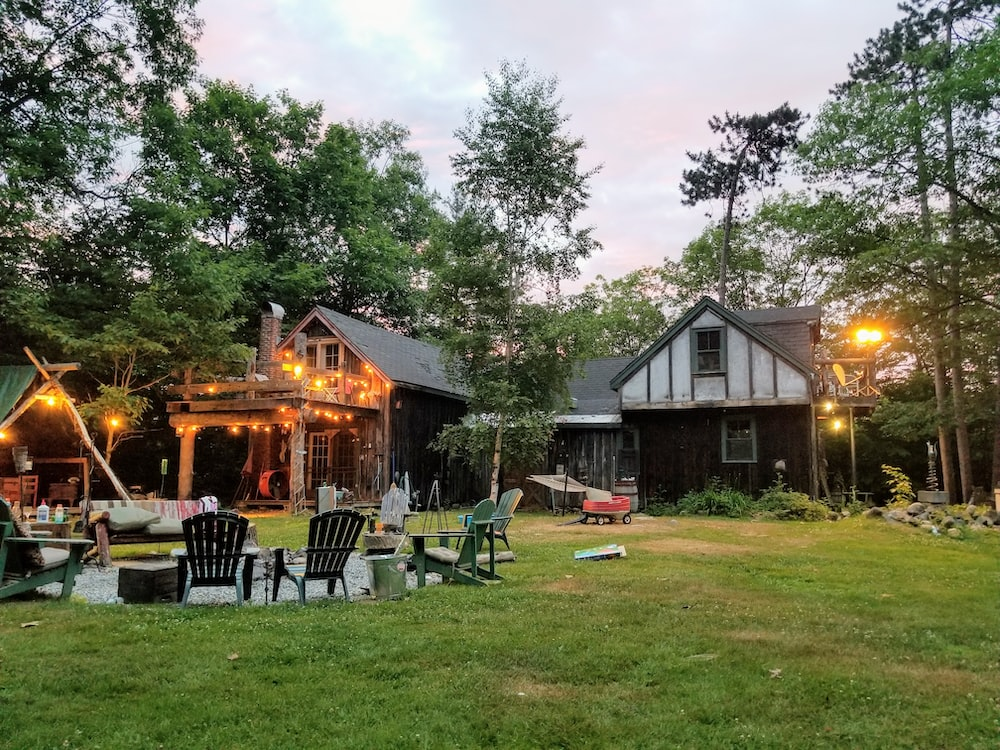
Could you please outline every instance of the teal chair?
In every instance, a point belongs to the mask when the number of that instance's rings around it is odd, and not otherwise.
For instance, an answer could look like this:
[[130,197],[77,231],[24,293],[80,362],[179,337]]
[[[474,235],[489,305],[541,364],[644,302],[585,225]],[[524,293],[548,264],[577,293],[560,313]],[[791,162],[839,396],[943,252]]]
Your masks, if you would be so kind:
[[[484,499],[476,505],[465,529],[449,530],[420,534],[410,534],[414,549],[413,560],[416,570],[418,587],[426,586],[426,573],[438,573],[445,579],[468,585],[483,586],[489,581],[503,580],[496,572],[496,561],[494,528],[496,505],[491,499]],[[481,553],[484,543],[488,542],[489,552]]]

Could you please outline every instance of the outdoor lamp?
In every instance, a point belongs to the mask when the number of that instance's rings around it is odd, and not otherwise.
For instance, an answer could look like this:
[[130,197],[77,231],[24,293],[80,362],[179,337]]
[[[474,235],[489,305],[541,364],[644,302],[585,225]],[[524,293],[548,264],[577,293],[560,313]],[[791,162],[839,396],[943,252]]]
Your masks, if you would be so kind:
[[883,335],[881,331],[877,329],[865,328],[861,328],[856,331],[855,336],[858,343],[863,344],[874,344],[882,340]]

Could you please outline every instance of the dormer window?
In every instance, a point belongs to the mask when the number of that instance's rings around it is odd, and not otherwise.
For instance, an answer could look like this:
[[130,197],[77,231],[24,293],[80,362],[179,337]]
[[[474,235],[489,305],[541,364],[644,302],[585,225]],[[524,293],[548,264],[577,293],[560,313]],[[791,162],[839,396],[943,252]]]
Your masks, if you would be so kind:
[[724,371],[723,365],[724,359],[724,346],[725,340],[723,328],[712,328],[710,329],[692,329],[693,369],[694,373],[719,373]]

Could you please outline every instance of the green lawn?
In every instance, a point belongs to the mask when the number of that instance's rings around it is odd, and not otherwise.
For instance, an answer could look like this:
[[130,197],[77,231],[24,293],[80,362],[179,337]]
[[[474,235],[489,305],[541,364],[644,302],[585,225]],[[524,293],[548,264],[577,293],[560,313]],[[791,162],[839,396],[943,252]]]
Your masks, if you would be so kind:
[[[507,580],[491,587],[432,586],[393,602],[326,602],[245,607],[146,605],[112,606],[30,599],[0,602],[0,748],[335,748],[1000,748],[1000,533],[979,531],[958,540],[862,519],[813,524],[635,517],[633,524],[559,526],[563,518],[519,512],[508,532],[519,561],[500,567]],[[306,519],[256,518],[261,544],[300,546]],[[575,563],[573,550],[610,542],[626,545],[627,559]]]

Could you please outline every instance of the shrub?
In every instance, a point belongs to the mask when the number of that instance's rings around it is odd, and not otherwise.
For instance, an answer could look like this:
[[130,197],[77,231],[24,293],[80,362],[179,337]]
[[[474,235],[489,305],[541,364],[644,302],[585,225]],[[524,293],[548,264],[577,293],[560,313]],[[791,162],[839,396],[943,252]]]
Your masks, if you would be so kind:
[[677,503],[677,508],[680,513],[689,514],[726,516],[736,518],[742,517],[748,514],[752,506],[752,498],[741,491],[724,486],[716,476],[709,480],[708,485],[704,490],[687,492]]
[[757,509],[761,512],[773,515],[775,518],[813,521],[824,520],[829,517],[829,509],[825,504],[812,500],[809,495],[787,489],[780,476],[771,487],[764,491],[756,504]]
[[904,506],[908,505],[914,501],[916,497],[911,481],[907,475],[899,468],[883,464],[881,467],[883,473],[888,477],[886,483],[889,488],[890,494],[892,498],[890,505]]

